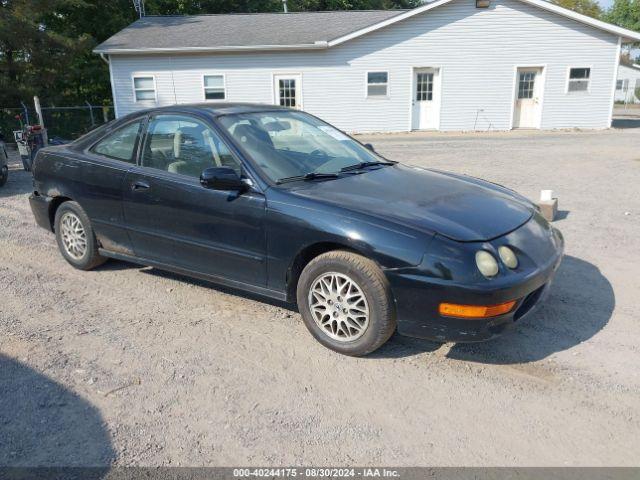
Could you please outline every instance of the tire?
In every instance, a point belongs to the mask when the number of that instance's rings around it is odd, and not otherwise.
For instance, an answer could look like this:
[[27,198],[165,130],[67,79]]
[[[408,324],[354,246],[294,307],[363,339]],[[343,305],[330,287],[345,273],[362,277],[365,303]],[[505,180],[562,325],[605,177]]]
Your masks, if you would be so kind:
[[0,187],[4,186],[7,182],[8,178],[8,168],[7,166],[4,166],[0,167]]
[[[311,261],[302,271],[297,287],[297,303],[304,322],[309,331],[322,345],[339,353],[351,356],[362,356],[373,352],[385,343],[394,333],[396,326],[395,312],[390,287],[386,278],[376,263],[360,255],[347,251],[337,250],[320,255]],[[344,296],[346,289],[350,291],[349,295]],[[362,314],[368,311],[368,317]]]
[[[98,244],[88,217],[82,208],[76,202],[68,201],[61,204],[58,208],[55,215],[54,227],[57,243],[60,251],[65,260],[75,268],[81,270],[90,270],[104,263],[107,259],[99,255],[98,250]],[[84,235],[84,241],[81,239]]]

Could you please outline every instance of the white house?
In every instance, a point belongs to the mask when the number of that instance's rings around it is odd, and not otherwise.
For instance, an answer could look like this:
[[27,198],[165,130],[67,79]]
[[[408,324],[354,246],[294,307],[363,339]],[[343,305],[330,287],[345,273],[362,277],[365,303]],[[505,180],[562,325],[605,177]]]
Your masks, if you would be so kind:
[[109,61],[116,115],[121,116],[142,108],[178,103],[234,101],[281,104],[301,108],[350,132],[403,131],[433,129],[446,131],[507,130],[514,128],[609,128],[611,121],[621,44],[640,40],[640,34],[572,12],[543,0],[437,0],[412,10],[216,15],[142,18],[94,49]]
[[640,75],[640,64],[627,65],[625,64],[620,64],[618,71],[615,101],[623,103],[640,103]]

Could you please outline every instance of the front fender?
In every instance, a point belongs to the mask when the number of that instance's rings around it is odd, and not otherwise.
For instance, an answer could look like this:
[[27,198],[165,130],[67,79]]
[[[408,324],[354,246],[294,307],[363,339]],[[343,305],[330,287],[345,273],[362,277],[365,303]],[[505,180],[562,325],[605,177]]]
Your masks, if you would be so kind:
[[281,192],[269,191],[267,203],[267,250],[269,254],[269,288],[282,289],[286,287],[287,272],[299,253],[314,245],[323,243],[344,246],[376,261],[383,269],[392,268],[406,268],[419,265],[433,235],[378,221],[365,216],[334,207],[320,204],[312,201],[296,199],[291,201]]

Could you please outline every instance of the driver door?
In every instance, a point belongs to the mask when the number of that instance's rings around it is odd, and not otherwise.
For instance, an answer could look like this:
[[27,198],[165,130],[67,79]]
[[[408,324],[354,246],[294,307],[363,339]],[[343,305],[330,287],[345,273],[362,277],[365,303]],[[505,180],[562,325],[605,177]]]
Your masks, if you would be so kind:
[[206,167],[229,166],[242,173],[241,164],[231,153],[214,129],[198,118],[180,114],[164,114],[152,117],[149,121],[140,156],[140,164],[129,172],[124,183],[124,216],[136,256],[158,263],[170,265],[193,272],[261,286],[266,283],[265,240],[264,225],[265,199],[262,193],[252,189],[242,193],[206,189],[200,185],[199,176]]

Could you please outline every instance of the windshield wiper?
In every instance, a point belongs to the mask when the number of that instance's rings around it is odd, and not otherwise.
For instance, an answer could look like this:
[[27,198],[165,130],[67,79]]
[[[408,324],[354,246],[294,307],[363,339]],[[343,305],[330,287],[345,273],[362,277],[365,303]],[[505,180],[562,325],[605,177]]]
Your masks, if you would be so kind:
[[319,179],[326,179],[337,178],[340,176],[336,173],[327,173],[311,172],[306,174],[297,176],[287,177],[279,179],[276,183],[279,184],[297,181],[309,181]]
[[360,170],[369,167],[381,165],[394,165],[396,162],[384,161],[371,161],[367,162],[362,162],[342,168],[340,172],[346,172],[356,170]]

